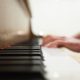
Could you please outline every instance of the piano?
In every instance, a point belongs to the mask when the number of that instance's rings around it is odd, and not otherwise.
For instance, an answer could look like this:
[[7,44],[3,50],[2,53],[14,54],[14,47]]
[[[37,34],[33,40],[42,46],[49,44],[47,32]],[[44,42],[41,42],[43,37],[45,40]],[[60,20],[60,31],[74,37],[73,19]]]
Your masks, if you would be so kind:
[[[57,50],[56,49],[55,50],[53,49],[53,50],[49,51],[50,54],[47,54],[48,53],[48,51],[45,52],[47,56],[44,55],[42,51],[41,46],[39,45],[39,38],[36,38],[32,40],[31,41],[23,42],[23,43],[17,44],[12,46],[12,47],[3,50],[0,50],[0,80],[80,80],[80,64],[77,63],[76,61],[74,61],[72,58],[68,57],[66,54],[64,54],[64,50],[63,51],[61,51],[60,50],[56,53]],[[33,32],[35,32],[34,34],[36,34],[37,35],[37,33],[43,30],[43,32],[48,32],[48,33],[53,32],[54,33],[56,30],[52,28],[52,23],[54,27],[55,25],[57,25],[56,28],[58,27],[58,29],[61,23],[61,26],[64,26],[63,21],[65,23],[66,20],[69,21],[69,22],[66,23],[65,25],[66,27],[64,28],[63,30],[66,30],[64,32],[66,32],[65,35],[67,32],[66,31],[68,31],[68,34],[70,34],[71,35],[72,33],[71,33],[71,30],[70,33],[69,33],[69,29],[67,28],[67,24],[70,27],[74,23],[74,27],[76,28],[73,30],[73,33],[74,33],[74,31],[78,30],[79,32],[80,28],[77,26],[76,25],[79,24],[79,21],[77,21],[77,22],[75,21],[76,20],[76,17],[74,17],[74,20],[73,20],[73,17],[72,14],[75,16],[76,16],[75,12],[79,14],[80,13],[79,8],[80,7],[79,4],[80,4],[80,2],[77,1],[77,2],[74,3],[72,4],[69,4],[72,3],[71,0],[70,3],[69,3],[69,1],[66,3],[66,0],[65,1],[61,0],[61,1],[57,0],[55,1],[55,0],[52,0],[51,2],[48,3],[48,0],[47,0],[47,2],[43,0],[43,2],[40,2],[41,0],[27,0],[30,1],[31,4],[33,3],[33,5],[30,5],[30,7],[32,11],[29,10],[30,16],[31,17],[32,25],[33,25]],[[57,34],[59,34],[62,35],[63,34],[63,31],[61,30],[61,28],[57,30],[60,30],[60,31],[57,31]],[[49,25],[49,29],[51,28],[51,30],[50,31],[48,30],[48,28],[46,28],[46,25]],[[70,11],[70,13],[72,12],[72,14],[70,14],[67,16],[67,13],[69,13],[69,11]],[[52,13],[50,16],[48,17],[48,12],[50,13]],[[48,17],[47,22],[45,21],[47,16]],[[64,8],[66,8],[63,10],[63,8],[62,8],[62,3]],[[47,4],[44,6],[44,4],[42,4],[44,2],[45,3]],[[63,15],[65,9],[65,12],[66,12],[65,15]],[[61,13],[60,15],[59,14],[55,14],[59,12]],[[79,19],[80,18],[80,16],[78,15],[78,17],[77,18]],[[52,5],[54,6],[54,9],[53,9]],[[31,13],[33,13],[33,15],[31,16]],[[56,17],[57,17],[58,21],[56,20]],[[54,23],[56,23],[56,24],[53,24],[53,21],[54,21]],[[75,6],[74,5],[76,5],[76,8],[74,8]],[[54,10],[53,13],[52,13],[52,10]],[[41,12],[41,16],[39,12]],[[42,15],[42,13],[44,13],[44,15]],[[61,9],[62,13],[60,12]],[[33,1],[36,1],[33,3]],[[54,1],[54,2],[52,3],[52,1]],[[59,6],[56,6],[58,4]],[[55,9],[55,6],[56,6],[56,9]],[[69,7],[70,7],[70,10],[69,10]],[[33,19],[32,19],[32,16],[33,16]],[[57,23],[60,23],[60,24],[57,24]],[[52,55],[55,55],[52,57]],[[34,5],[36,4],[37,6]],[[54,3],[55,5],[53,5]],[[64,4],[66,4],[65,6]],[[48,8],[50,6],[50,8]],[[73,6],[72,8],[71,6]],[[43,6],[44,8],[42,8]],[[32,8],[34,8],[34,10]],[[50,10],[51,12],[49,12]],[[51,15],[53,15],[52,17]],[[62,15],[64,16],[62,17]],[[78,27],[77,29],[76,27]],[[65,29],[65,28],[67,28],[67,29]],[[39,29],[40,31],[38,31]],[[23,0],[20,0],[23,1]],[[57,16],[54,16],[57,15]],[[71,18],[70,18],[71,15]],[[71,24],[70,21],[71,21]],[[48,79],[51,78],[51,79]],[[60,8],[60,10],[59,9]],[[67,10],[67,12],[66,11]],[[65,17],[65,19],[64,18]],[[52,20],[52,22],[51,21]],[[70,26],[69,25],[70,24]]]
[[45,65],[43,63],[44,59],[43,54],[41,48],[39,44],[39,41],[37,37],[36,39],[34,39],[30,41],[25,42],[18,44],[15,45],[11,47],[6,49],[0,50],[0,80],[7,80],[5,79],[10,80],[46,80],[45,76],[46,72],[45,69],[44,71]]
[[39,38],[36,38],[31,41],[25,42],[18,44],[15,45],[7,49],[1,50],[0,51],[0,80],[7,80],[5,79],[10,80],[72,80],[70,79],[75,80],[80,80],[80,74],[79,76],[80,72],[80,54],[70,51],[66,49],[59,49],[55,48],[54,50],[54,48],[50,49],[46,48],[42,48],[39,44]]

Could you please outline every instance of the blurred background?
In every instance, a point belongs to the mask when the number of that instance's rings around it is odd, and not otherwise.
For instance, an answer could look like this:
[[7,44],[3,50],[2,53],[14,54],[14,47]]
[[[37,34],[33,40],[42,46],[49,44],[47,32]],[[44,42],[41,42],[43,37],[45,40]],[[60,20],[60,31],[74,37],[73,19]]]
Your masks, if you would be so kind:
[[29,4],[31,9],[32,15],[32,29],[34,33],[34,34],[39,35],[37,34],[42,34],[46,35],[49,34],[58,35],[62,36],[60,35],[70,36],[79,32],[80,32],[80,0],[29,0]]

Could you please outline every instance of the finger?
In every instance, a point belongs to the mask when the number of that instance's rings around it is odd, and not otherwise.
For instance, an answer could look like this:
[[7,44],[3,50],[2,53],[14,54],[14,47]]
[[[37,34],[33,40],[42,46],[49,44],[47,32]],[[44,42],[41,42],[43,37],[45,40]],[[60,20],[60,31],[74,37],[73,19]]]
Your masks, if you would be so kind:
[[53,41],[53,37],[48,35],[49,36],[43,37],[43,41],[42,45],[48,44],[48,43]]
[[45,47],[52,48],[57,48],[57,47],[56,43],[51,43],[53,42],[46,44]]
[[45,47],[52,48],[57,48],[59,44],[58,43],[57,41],[52,41],[54,42],[51,42],[45,45]]
[[43,46],[49,43],[50,42],[52,42],[56,40],[62,40],[66,38],[64,37],[53,36],[47,35],[49,36],[43,37],[43,43],[42,44]]
[[45,47],[54,48],[63,47],[64,41],[65,40],[58,40],[51,42],[45,45]]

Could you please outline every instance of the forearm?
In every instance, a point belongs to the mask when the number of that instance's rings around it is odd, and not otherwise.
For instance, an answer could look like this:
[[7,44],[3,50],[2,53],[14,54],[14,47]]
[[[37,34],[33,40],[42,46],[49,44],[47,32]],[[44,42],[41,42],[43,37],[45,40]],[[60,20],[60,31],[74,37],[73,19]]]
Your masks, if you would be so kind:
[[65,47],[73,51],[80,52],[80,42],[75,42],[77,43],[73,42],[66,42],[62,45]]
[[80,39],[80,34],[78,34],[74,36],[75,38]]
[[66,46],[65,47],[71,50],[78,52],[80,52],[80,44],[75,43],[77,44],[68,43],[64,45]]

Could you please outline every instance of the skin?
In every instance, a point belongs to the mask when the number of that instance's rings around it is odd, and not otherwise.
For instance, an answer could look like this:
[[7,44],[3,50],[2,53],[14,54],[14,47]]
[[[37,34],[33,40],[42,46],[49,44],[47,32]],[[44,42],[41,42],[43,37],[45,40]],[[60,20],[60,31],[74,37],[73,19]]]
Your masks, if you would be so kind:
[[72,37],[79,39],[80,39],[80,33],[74,36]]
[[49,43],[53,42],[57,40],[64,40],[66,38],[64,37],[54,36],[48,35],[44,37],[43,38],[43,42],[42,46],[45,46]]
[[71,42],[65,42],[64,46],[69,49],[77,52],[80,52],[80,39],[80,34],[76,34],[78,35],[73,36],[74,39],[79,40],[79,41],[73,42],[75,41]]
[[76,52],[80,52],[80,34],[78,34],[70,38],[65,37],[53,36],[49,36],[51,35],[46,36],[43,38],[43,42],[42,46],[44,46],[50,48],[54,48],[65,47],[71,50]]

